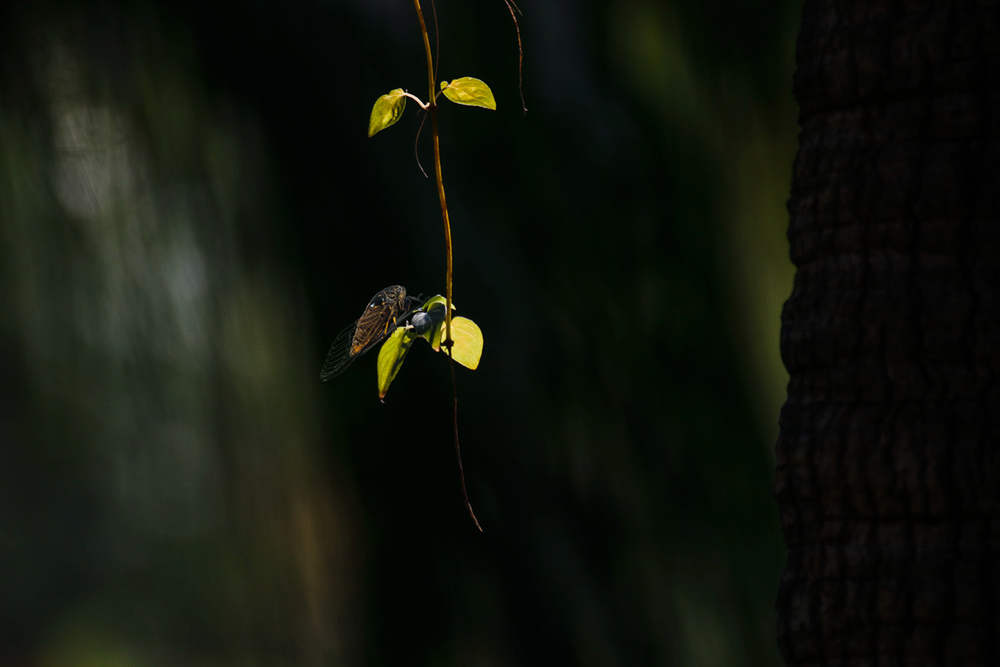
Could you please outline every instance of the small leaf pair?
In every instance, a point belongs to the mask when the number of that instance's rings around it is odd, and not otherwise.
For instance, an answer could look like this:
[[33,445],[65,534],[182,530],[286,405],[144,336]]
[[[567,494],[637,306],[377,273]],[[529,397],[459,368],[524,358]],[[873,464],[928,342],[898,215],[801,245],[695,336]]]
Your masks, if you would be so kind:
[[[496,110],[496,104],[492,91],[486,83],[473,77],[461,77],[450,82],[441,81],[441,90],[445,97],[457,104]],[[413,99],[424,108],[428,108],[417,97],[397,88],[378,98],[371,112],[368,134],[369,138],[396,123],[401,117],[405,108],[407,96]]]

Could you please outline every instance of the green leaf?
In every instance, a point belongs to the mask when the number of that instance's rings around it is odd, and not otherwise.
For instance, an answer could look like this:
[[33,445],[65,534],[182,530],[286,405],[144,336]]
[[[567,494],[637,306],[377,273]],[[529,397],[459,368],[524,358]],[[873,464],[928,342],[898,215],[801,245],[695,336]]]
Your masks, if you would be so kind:
[[[444,311],[446,304],[446,298],[439,295],[427,301],[422,308],[429,313],[435,312],[437,321],[437,325],[426,333],[424,334],[424,338],[429,342],[435,351],[440,351],[440,342],[442,338],[442,334],[445,324],[445,315]],[[452,311],[456,310],[455,304],[452,304]]]
[[[438,295],[425,302],[421,309],[430,314],[435,318],[436,322],[435,326],[422,335],[431,345],[434,350],[438,351],[441,334],[440,333],[445,320],[445,311],[446,301],[445,297]],[[452,309],[454,312],[455,308],[453,303]]]
[[444,320],[441,323],[429,332],[426,336],[434,351],[438,352],[440,351],[441,341],[443,337],[443,333],[446,326]]
[[[438,304],[442,307],[446,306],[446,298],[441,295],[437,295],[426,300],[419,309],[429,313],[434,305]],[[452,304],[452,310],[456,310],[454,304]]]
[[452,354],[454,361],[472,370],[477,368],[482,354],[483,344],[482,330],[471,320],[463,317],[453,317],[451,323],[451,332],[453,341]]
[[398,373],[405,357],[412,343],[417,338],[408,330],[399,326],[383,344],[379,352],[377,364],[377,373],[379,398],[384,400],[390,385]]
[[396,123],[405,109],[406,97],[403,89],[395,89],[378,98],[373,107],[370,118],[368,136],[370,137]]
[[496,110],[496,103],[492,91],[486,83],[473,77],[461,77],[450,82],[442,81],[441,88],[445,96],[451,101],[461,105],[475,106],[492,110]]

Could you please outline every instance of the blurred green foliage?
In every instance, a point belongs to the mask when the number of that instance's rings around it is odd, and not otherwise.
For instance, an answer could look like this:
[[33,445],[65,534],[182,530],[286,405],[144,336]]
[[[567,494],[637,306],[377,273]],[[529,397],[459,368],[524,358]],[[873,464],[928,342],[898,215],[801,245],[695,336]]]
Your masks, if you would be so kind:
[[377,401],[373,354],[326,386],[315,378],[331,338],[376,288],[396,282],[429,295],[444,288],[444,250],[436,193],[414,162],[415,114],[403,118],[392,138],[364,136],[371,99],[394,85],[420,91],[425,76],[417,23],[407,2],[120,3],[40,2],[0,9],[0,372],[5,380],[0,398],[0,663],[16,665],[492,665],[561,664],[765,665],[778,663],[772,608],[783,548],[770,492],[771,450],[785,378],[778,356],[779,306],[790,289],[784,211],[796,130],[790,83],[798,3],[556,1],[523,6],[525,115],[518,111],[516,36],[503,2],[439,4],[442,80],[473,72],[490,82],[501,111],[489,115],[442,107],[442,147],[455,244],[455,297],[490,342],[476,373],[459,372],[460,425],[469,495],[486,533],[475,532],[461,504],[451,436],[450,379],[438,355],[412,355],[385,406]]

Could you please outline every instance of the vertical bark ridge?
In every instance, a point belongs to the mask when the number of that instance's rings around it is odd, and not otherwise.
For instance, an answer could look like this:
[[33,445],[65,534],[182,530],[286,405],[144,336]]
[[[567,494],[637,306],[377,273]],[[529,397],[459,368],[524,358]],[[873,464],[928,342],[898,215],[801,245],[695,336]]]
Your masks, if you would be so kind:
[[800,143],[789,204],[791,257],[799,270],[783,313],[781,350],[790,375],[787,401],[781,412],[775,484],[789,554],[778,592],[779,642],[788,665],[1000,664],[1000,292],[1000,7],[997,2],[842,2],[819,0],[806,3],[797,50],[796,95],[800,105]]

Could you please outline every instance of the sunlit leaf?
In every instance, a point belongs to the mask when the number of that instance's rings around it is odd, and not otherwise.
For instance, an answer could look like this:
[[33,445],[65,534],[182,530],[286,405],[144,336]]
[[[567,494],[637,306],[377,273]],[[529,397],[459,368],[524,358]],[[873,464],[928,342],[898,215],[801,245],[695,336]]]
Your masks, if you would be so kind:
[[415,338],[406,328],[399,327],[386,340],[380,349],[377,364],[377,374],[379,398],[383,400],[387,393],[389,386],[396,376],[411,345]]
[[496,110],[496,103],[492,91],[486,83],[473,77],[461,77],[450,82],[442,81],[441,88],[445,96],[451,101],[461,105],[475,106],[492,110]]
[[441,342],[446,325],[444,321],[443,321],[425,336],[428,340],[435,352],[436,351],[440,351]]
[[483,344],[482,330],[472,320],[462,317],[453,317],[451,323],[451,332],[453,341],[452,354],[454,361],[474,371],[478,366],[482,354]]
[[[446,298],[440,294],[435,296],[427,299],[423,304],[420,309],[426,312],[430,312],[434,306],[440,304],[440,308],[446,306]],[[452,310],[456,310],[454,304],[452,304]]]
[[[435,320],[435,326],[424,334],[423,336],[431,345],[434,350],[438,352],[441,336],[441,331],[445,321],[445,311],[446,301],[445,297],[439,295],[430,299],[423,305],[422,309],[432,315]],[[452,310],[456,309],[453,303]]]
[[368,136],[370,137],[396,123],[405,109],[406,99],[403,89],[395,89],[378,98],[373,107],[370,118]]

